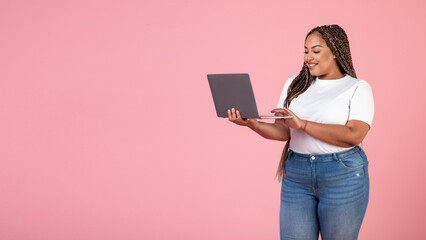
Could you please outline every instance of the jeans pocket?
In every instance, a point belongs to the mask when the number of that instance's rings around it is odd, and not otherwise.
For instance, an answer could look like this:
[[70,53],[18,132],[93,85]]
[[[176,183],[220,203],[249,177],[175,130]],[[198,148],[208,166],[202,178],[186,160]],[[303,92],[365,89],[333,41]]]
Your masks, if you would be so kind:
[[339,157],[338,161],[341,165],[342,166],[347,169],[354,170],[361,168],[364,166],[365,162],[364,163],[364,158],[358,153],[354,153],[340,158]]

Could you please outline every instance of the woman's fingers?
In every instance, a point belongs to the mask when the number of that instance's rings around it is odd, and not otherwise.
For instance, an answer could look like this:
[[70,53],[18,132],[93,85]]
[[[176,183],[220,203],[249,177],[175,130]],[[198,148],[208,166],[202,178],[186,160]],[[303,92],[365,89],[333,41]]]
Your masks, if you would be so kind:
[[232,114],[230,109],[227,110],[228,114],[228,118],[231,122],[233,119]]
[[237,116],[235,108],[231,108],[233,109],[228,109],[228,116],[229,120],[233,121],[237,120]]
[[291,111],[287,109],[283,108],[279,108],[271,110],[271,113],[274,113],[280,115],[289,116],[287,115],[292,115]]
[[277,108],[272,110],[271,109],[271,113],[284,113],[285,111],[285,109],[281,108]]
[[236,114],[237,119],[241,119],[242,121],[242,118],[239,111],[237,109]]
[[239,125],[247,125],[247,122],[243,120],[239,111],[234,108],[230,109],[228,109],[228,115],[229,121],[233,122]]
[[273,109],[271,112],[284,116],[290,116],[293,118],[286,119],[283,121],[284,123],[285,124],[291,128],[300,128],[301,124],[302,124],[300,119],[291,111],[289,109],[283,108],[276,108],[278,109]]

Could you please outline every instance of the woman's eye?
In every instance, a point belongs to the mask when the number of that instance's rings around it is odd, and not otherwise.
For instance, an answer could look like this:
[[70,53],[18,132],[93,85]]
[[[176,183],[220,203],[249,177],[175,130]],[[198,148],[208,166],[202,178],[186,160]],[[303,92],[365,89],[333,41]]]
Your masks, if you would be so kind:
[[[319,51],[313,51],[313,53],[317,54],[321,52]],[[307,50],[306,52],[305,50],[304,54],[308,54]]]

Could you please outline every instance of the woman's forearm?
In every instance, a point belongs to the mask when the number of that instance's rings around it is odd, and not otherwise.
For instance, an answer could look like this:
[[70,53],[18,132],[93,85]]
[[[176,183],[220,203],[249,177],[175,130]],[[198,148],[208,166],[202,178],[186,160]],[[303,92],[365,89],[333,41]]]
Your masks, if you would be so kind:
[[271,111],[273,113],[280,116],[288,116],[292,117],[284,120],[285,125],[291,128],[305,131],[308,134],[313,137],[329,144],[344,147],[350,147],[358,145],[365,137],[369,130],[369,125],[365,122],[358,120],[349,120],[345,125],[329,124],[325,124],[303,120],[297,117],[293,112],[288,109],[284,108],[278,108]]
[[263,137],[267,139],[283,141],[287,141],[288,140],[290,135],[288,127],[282,124],[275,122],[277,123],[268,123],[257,121],[256,121],[252,124],[248,125],[248,127]]
[[[366,135],[369,129],[369,125],[360,121],[354,120],[349,121],[347,125],[327,124],[317,123],[303,120],[303,124],[301,128],[303,130],[308,134],[315,138],[330,144],[342,147],[350,147],[358,145],[362,141]],[[306,129],[304,129],[305,124],[306,124]]]

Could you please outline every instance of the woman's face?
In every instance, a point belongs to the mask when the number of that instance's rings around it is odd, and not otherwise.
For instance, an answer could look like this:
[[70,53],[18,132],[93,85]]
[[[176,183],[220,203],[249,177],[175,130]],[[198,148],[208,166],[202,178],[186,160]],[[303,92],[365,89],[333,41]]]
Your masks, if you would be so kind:
[[338,66],[336,59],[331,50],[327,45],[325,41],[318,32],[314,32],[308,36],[305,42],[305,49],[304,62],[308,67],[311,75],[317,76],[321,79],[335,79],[343,77],[341,72]]

